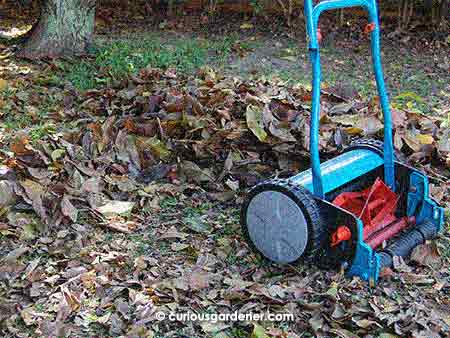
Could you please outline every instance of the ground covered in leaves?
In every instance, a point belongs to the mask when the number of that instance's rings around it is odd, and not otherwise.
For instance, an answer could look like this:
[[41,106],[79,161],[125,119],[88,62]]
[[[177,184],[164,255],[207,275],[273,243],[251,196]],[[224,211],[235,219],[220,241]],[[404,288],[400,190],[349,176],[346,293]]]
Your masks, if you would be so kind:
[[[316,337],[444,337],[450,334],[450,259],[448,227],[437,241],[417,248],[410,262],[396,264],[394,271],[384,271],[379,287],[372,289],[358,279],[346,279],[341,271],[323,271],[311,266],[274,266],[252,253],[242,237],[239,227],[239,208],[245,189],[268,177],[289,176],[308,167],[310,89],[307,75],[302,80],[289,74],[309,72],[307,63],[294,64],[306,56],[287,40],[275,41],[236,35],[224,39],[183,41],[154,33],[146,37],[151,49],[119,39],[105,44],[101,38],[92,58],[28,63],[14,58],[14,46],[5,41],[0,58],[0,332],[3,337]],[[406,160],[430,174],[433,197],[448,207],[450,167],[448,75],[448,58],[445,53],[423,56],[435,60],[427,69],[419,69],[418,60],[409,60],[413,66],[397,69],[406,79],[394,78],[394,104],[395,144]],[[366,72],[355,72],[360,81],[351,84],[338,77],[323,92],[321,148],[324,159],[333,156],[357,137],[382,138],[381,113]],[[205,322],[157,321],[157,312],[172,313],[294,313],[294,321],[271,322]],[[326,67],[361,68],[368,55],[343,62],[342,55],[330,49],[325,53]],[[254,71],[261,60],[287,70],[284,74]],[[424,96],[420,83],[431,86],[433,95]],[[406,54],[415,53],[414,47],[403,45]],[[361,48],[351,40],[344,40],[348,47]],[[413,74],[425,74],[422,82]]]

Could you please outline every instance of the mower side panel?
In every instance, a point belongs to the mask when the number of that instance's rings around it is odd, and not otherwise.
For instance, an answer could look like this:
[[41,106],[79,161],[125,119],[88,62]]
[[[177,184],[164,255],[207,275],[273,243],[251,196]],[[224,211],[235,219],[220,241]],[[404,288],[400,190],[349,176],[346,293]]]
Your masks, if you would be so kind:
[[429,195],[429,181],[426,175],[417,170],[413,170],[410,175],[410,188],[408,193],[407,216],[416,216],[417,225],[425,222],[425,221],[433,223],[438,229],[439,233],[443,230],[444,218],[444,208],[440,207]]
[[[417,225],[428,222],[434,224],[438,230],[437,232],[442,232],[444,221],[444,208],[440,207],[429,195],[429,181],[427,176],[421,172],[405,165],[397,161],[396,166],[406,168],[409,172],[409,186],[400,188],[406,188],[408,192],[406,213],[408,217],[415,216]],[[380,253],[374,250],[363,241],[363,224],[361,220],[356,217],[358,228],[358,240],[354,259],[348,273],[349,276],[358,276],[364,280],[369,281],[372,286],[377,283],[381,269],[381,258]],[[396,173],[400,173],[399,169]],[[399,181],[399,176],[396,181]]]
[[370,246],[363,241],[363,224],[361,220],[357,218],[359,236],[354,259],[348,273],[349,276],[358,276],[365,281],[369,281],[371,285],[374,285],[378,279],[380,270],[380,258]]
[[[339,156],[321,164],[320,166],[323,180],[323,192],[326,194],[356,179],[361,177],[378,167],[383,166],[383,158],[377,153],[368,149],[356,149],[351,151],[344,153]],[[309,169],[289,179],[290,182],[296,185],[301,185],[313,193],[314,193],[313,178],[312,170]]]
[[[324,216],[332,216],[331,219],[335,219],[333,223],[329,224],[329,231],[332,232],[343,221],[342,217],[344,213],[349,226],[353,223],[355,226],[354,228],[352,224],[352,231],[355,236],[352,239],[352,250],[351,248],[352,257],[340,262],[341,264],[345,263],[349,267],[346,273],[348,277],[357,276],[366,281],[369,281],[371,285],[374,285],[378,279],[380,271],[380,257],[371,247],[364,242],[363,235],[364,234],[362,221],[354,215],[347,211],[325,200],[316,197],[316,199],[324,213]],[[328,255],[334,255],[333,251],[328,251]]]

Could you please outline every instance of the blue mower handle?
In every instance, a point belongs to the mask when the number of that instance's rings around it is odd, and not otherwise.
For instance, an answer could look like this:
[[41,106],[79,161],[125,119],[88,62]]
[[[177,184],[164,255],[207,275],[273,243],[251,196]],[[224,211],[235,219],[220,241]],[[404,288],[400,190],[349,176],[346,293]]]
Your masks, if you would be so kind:
[[310,38],[310,48],[318,48],[319,46],[317,35],[313,32],[317,32],[317,28],[320,15],[323,11],[330,10],[340,9],[354,7],[361,7],[366,8],[370,16],[371,10],[370,5],[371,7],[372,1],[370,0],[329,0],[321,2],[315,6],[313,4],[313,0],[305,0],[305,14],[307,21],[307,26],[308,34]]
[[381,60],[380,35],[380,31],[378,15],[378,9],[376,0],[329,0],[323,1],[314,6],[312,0],[304,0],[305,14],[309,44],[310,56],[313,70],[312,91],[311,123],[310,132],[310,142],[311,162],[313,181],[314,193],[317,197],[324,198],[324,193],[320,163],[319,149],[320,115],[321,76],[320,49],[318,35],[318,24],[321,13],[327,10],[331,10],[352,7],[362,7],[367,10],[372,27],[371,34],[371,46],[373,65],[380,101],[384,117],[384,175],[385,183],[395,192],[394,152],[392,130],[392,117],[390,108],[389,99],[386,89]]

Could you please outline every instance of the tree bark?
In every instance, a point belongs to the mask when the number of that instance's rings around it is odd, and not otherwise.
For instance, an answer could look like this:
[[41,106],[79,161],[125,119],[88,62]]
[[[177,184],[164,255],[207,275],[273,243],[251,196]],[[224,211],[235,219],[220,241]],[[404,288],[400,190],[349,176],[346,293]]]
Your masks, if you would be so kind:
[[32,29],[28,38],[18,53],[19,56],[32,59],[47,57],[54,58],[62,56],[80,55],[85,54],[92,40],[95,22],[95,10],[96,0],[40,0],[40,15],[38,21]]
[[449,6],[450,4],[449,0],[441,0],[441,5],[439,11],[439,25],[444,25],[446,19],[447,19],[450,17],[449,12]]

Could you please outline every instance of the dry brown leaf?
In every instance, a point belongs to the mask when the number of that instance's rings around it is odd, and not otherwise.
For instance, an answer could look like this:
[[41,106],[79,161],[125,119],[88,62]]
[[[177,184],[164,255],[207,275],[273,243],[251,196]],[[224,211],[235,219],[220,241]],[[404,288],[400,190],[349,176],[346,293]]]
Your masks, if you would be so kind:
[[248,105],[247,108],[246,112],[246,116],[247,126],[258,139],[259,141],[264,142],[268,136],[264,129],[263,116],[263,109],[253,105]]
[[420,134],[416,136],[420,144],[425,145],[429,145],[434,143],[434,139],[432,135],[428,135]]
[[27,135],[23,135],[15,138],[15,140],[11,143],[10,148],[13,153],[17,156],[25,156],[33,154],[33,148],[31,147],[29,138]]
[[8,81],[4,79],[0,79],[0,92],[6,90],[4,89],[8,88]]
[[78,211],[73,205],[70,200],[69,196],[65,195],[64,196],[61,203],[61,210],[64,216],[68,217],[74,222],[76,222],[78,217]]
[[103,226],[112,230],[123,233],[128,234],[132,233],[136,228],[136,223],[132,221],[127,221],[117,217],[113,217],[102,223]]
[[411,260],[421,265],[430,266],[435,268],[441,265],[441,258],[436,244],[433,242],[431,243],[424,244],[416,247],[411,254]]

